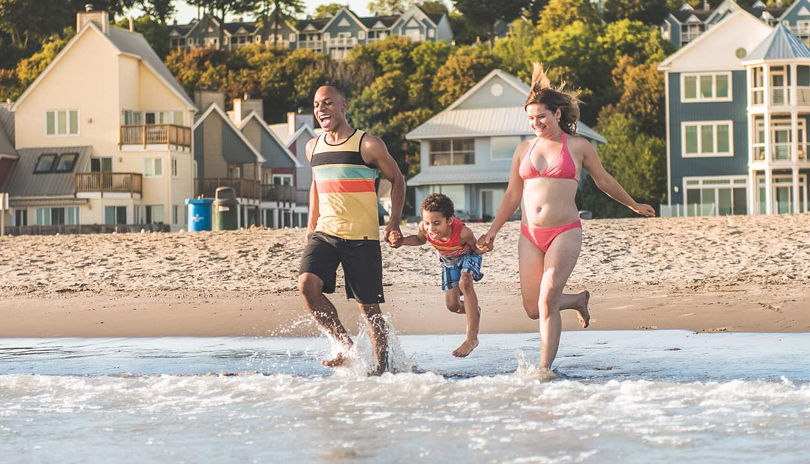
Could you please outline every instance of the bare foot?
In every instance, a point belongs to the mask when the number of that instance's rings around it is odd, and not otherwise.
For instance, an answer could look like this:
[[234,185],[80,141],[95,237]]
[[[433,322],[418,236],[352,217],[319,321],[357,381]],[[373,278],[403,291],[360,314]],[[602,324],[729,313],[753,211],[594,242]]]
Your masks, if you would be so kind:
[[590,293],[586,290],[582,292],[581,291],[580,295],[584,293],[584,297],[585,301],[583,306],[579,308],[576,308],[577,313],[577,317],[582,328],[587,328],[589,325],[590,317],[588,307],[590,297]]
[[460,347],[453,351],[453,355],[457,357],[466,357],[479,345],[479,341],[476,339],[471,340],[467,339]]
[[324,360],[322,361],[322,365],[326,367],[336,367],[341,365],[345,363],[345,359],[342,354],[343,353],[338,353],[336,357],[334,359],[328,360]]

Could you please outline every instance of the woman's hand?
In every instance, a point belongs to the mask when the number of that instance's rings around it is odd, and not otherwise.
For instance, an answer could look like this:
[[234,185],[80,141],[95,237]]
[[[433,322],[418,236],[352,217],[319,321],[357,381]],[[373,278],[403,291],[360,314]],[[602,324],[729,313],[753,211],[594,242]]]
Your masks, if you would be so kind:
[[647,217],[655,217],[656,214],[654,208],[647,204],[634,203],[630,208],[639,215]]
[[494,242],[496,235],[496,233],[490,230],[478,238],[477,243],[478,248],[485,252],[491,252],[494,248]]

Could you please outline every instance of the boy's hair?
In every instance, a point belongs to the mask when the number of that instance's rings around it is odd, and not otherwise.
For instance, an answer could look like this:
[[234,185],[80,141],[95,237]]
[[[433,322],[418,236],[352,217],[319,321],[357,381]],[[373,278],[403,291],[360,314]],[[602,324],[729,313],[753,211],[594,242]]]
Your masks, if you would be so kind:
[[440,212],[447,219],[451,218],[454,214],[454,204],[450,198],[440,193],[432,193],[426,197],[422,204],[422,211],[433,212]]

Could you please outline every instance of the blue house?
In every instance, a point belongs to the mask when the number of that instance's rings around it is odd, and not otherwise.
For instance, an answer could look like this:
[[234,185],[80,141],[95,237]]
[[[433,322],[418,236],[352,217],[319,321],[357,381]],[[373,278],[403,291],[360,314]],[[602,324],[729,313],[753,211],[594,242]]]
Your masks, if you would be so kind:
[[[495,216],[507,187],[514,151],[521,142],[535,137],[529,126],[524,108],[530,87],[515,76],[500,70],[494,70],[448,107],[406,135],[407,140],[420,141],[421,161],[421,173],[408,180],[407,185],[415,188],[416,203],[420,204],[429,193],[441,192],[453,200],[458,215],[463,218],[490,220]],[[605,139],[581,122],[578,125],[578,133],[593,143],[606,143]]]
[[658,68],[665,74],[667,134],[667,205],[662,208],[662,215],[688,216],[746,214],[795,213],[807,211],[807,176],[809,171],[807,126],[810,122],[810,49],[785,25],[780,23],[774,28],[748,12],[741,9],[728,15],[705,33],[665,60]]

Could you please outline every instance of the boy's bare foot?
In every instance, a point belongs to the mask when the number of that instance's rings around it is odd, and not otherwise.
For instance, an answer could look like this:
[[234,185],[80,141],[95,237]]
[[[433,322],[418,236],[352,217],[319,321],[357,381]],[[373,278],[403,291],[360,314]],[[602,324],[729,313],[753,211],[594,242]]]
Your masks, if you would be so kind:
[[336,367],[341,365],[344,364],[345,360],[342,353],[338,353],[336,357],[330,360],[324,360],[322,361],[322,365],[326,367]]
[[457,357],[466,357],[479,345],[479,341],[476,339],[471,340],[467,339],[460,347],[453,351],[453,355]]
[[584,295],[584,304],[580,307],[576,308],[577,313],[577,317],[582,328],[587,328],[589,325],[590,317],[588,307],[589,302],[590,294],[586,289],[578,295]]

